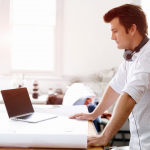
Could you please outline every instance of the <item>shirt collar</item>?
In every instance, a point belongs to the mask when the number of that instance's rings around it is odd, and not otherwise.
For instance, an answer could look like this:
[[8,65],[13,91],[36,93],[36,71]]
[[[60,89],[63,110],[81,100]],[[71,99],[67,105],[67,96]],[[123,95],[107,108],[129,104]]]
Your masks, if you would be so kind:
[[140,52],[136,53],[132,56],[132,60],[134,61],[137,57],[139,54],[139,53]]
[[141,52],[145,46],[146,45],[148,45],[146,44],[150,42],[150,39],[140,50],[140,51],[136,53],[132,56],[132,59],[133,61],[137,58],[138,54],[139,56]]

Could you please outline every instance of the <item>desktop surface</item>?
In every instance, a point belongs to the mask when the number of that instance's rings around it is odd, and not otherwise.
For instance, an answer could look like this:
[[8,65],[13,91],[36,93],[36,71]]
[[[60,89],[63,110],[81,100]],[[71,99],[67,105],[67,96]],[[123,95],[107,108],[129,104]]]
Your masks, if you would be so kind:
[[[91,135],[96,135],[97,133],[94,126],[92,121],[88,121],[88,133],[89,137]],[[27,150],[32,150],[30,149],[35,150],[46,150],[44,149],[46,148],[18,148],[20,147],[17,148],[8,147],[4,148],[0,148],[0,150],[9,150],[7,149],[11,150],[9,149],[14,150],[22,150],[26,149]],[[45,109],[49,109],[47,108],[51,109],[56,107],[53,105],[34,105],[35,107],[39,106],[37,107],[43,109],[44,108]],[[90,147],[87,149],[92,150],[105,150],[101,147]],[[66,149],[66,148],[61,148],[57,148],[57,150]],[[46,149],[50,150],[54,149],[56,148],[47,148]],[[67,150],[71,150],[75,148],[67,148],[67,149]],[[55,108],[59,107],[63,107],[61,106],[62,105],[58,106]],[[84,149],[82,148],[77,148],[80,149]],[[4,104],[0,104],[1,106]]]

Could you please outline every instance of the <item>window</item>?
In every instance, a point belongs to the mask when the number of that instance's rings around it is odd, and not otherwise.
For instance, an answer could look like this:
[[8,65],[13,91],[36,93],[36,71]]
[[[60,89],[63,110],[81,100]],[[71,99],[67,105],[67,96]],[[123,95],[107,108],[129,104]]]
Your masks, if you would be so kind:
[[61,60],[60,56],[62,51],[62,38],[61,40],[62,34],[62,12],[63,0],[5,0],[0,3],[0,11],[3,15],[3,17],[0,16],[0,22],[2,23],[0,31],[3,40],[3,44],[0,44],[0,49],[1,47],[0,54],[1,52],[0,61],[0,73],[4,74],[8,74],[17,72],[21,73],[37,75],[60,75],[61,66]]

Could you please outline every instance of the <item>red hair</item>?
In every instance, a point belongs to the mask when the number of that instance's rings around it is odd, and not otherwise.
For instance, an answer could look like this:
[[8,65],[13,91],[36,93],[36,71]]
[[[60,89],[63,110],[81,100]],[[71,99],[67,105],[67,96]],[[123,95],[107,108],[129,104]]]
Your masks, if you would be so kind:
[[148,27],[146,15],[145,13],[140,6],[132,4],[125,4],[123,5],[122,5],[118,7],[116,7],[108,11],[103,17],[104,21],[107,23],[108,23],[112,20],[117,17],[119,18],[120,24],[122,24],[124,27],[126,31],[126,33],[128,33],[128,29],[130,29],[133,23],[134,24],[138,27],[137,28],[138,32],[144,37],[146,35],[148,35]]

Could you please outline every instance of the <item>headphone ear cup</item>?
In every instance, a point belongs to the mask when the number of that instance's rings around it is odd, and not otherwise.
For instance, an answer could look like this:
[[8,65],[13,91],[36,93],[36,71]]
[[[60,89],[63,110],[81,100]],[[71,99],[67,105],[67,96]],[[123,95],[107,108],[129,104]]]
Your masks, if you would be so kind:
[[133,51],[131,50],[125,50],[123,55],[124,59],[128,61],[132,61],[132,57]]

